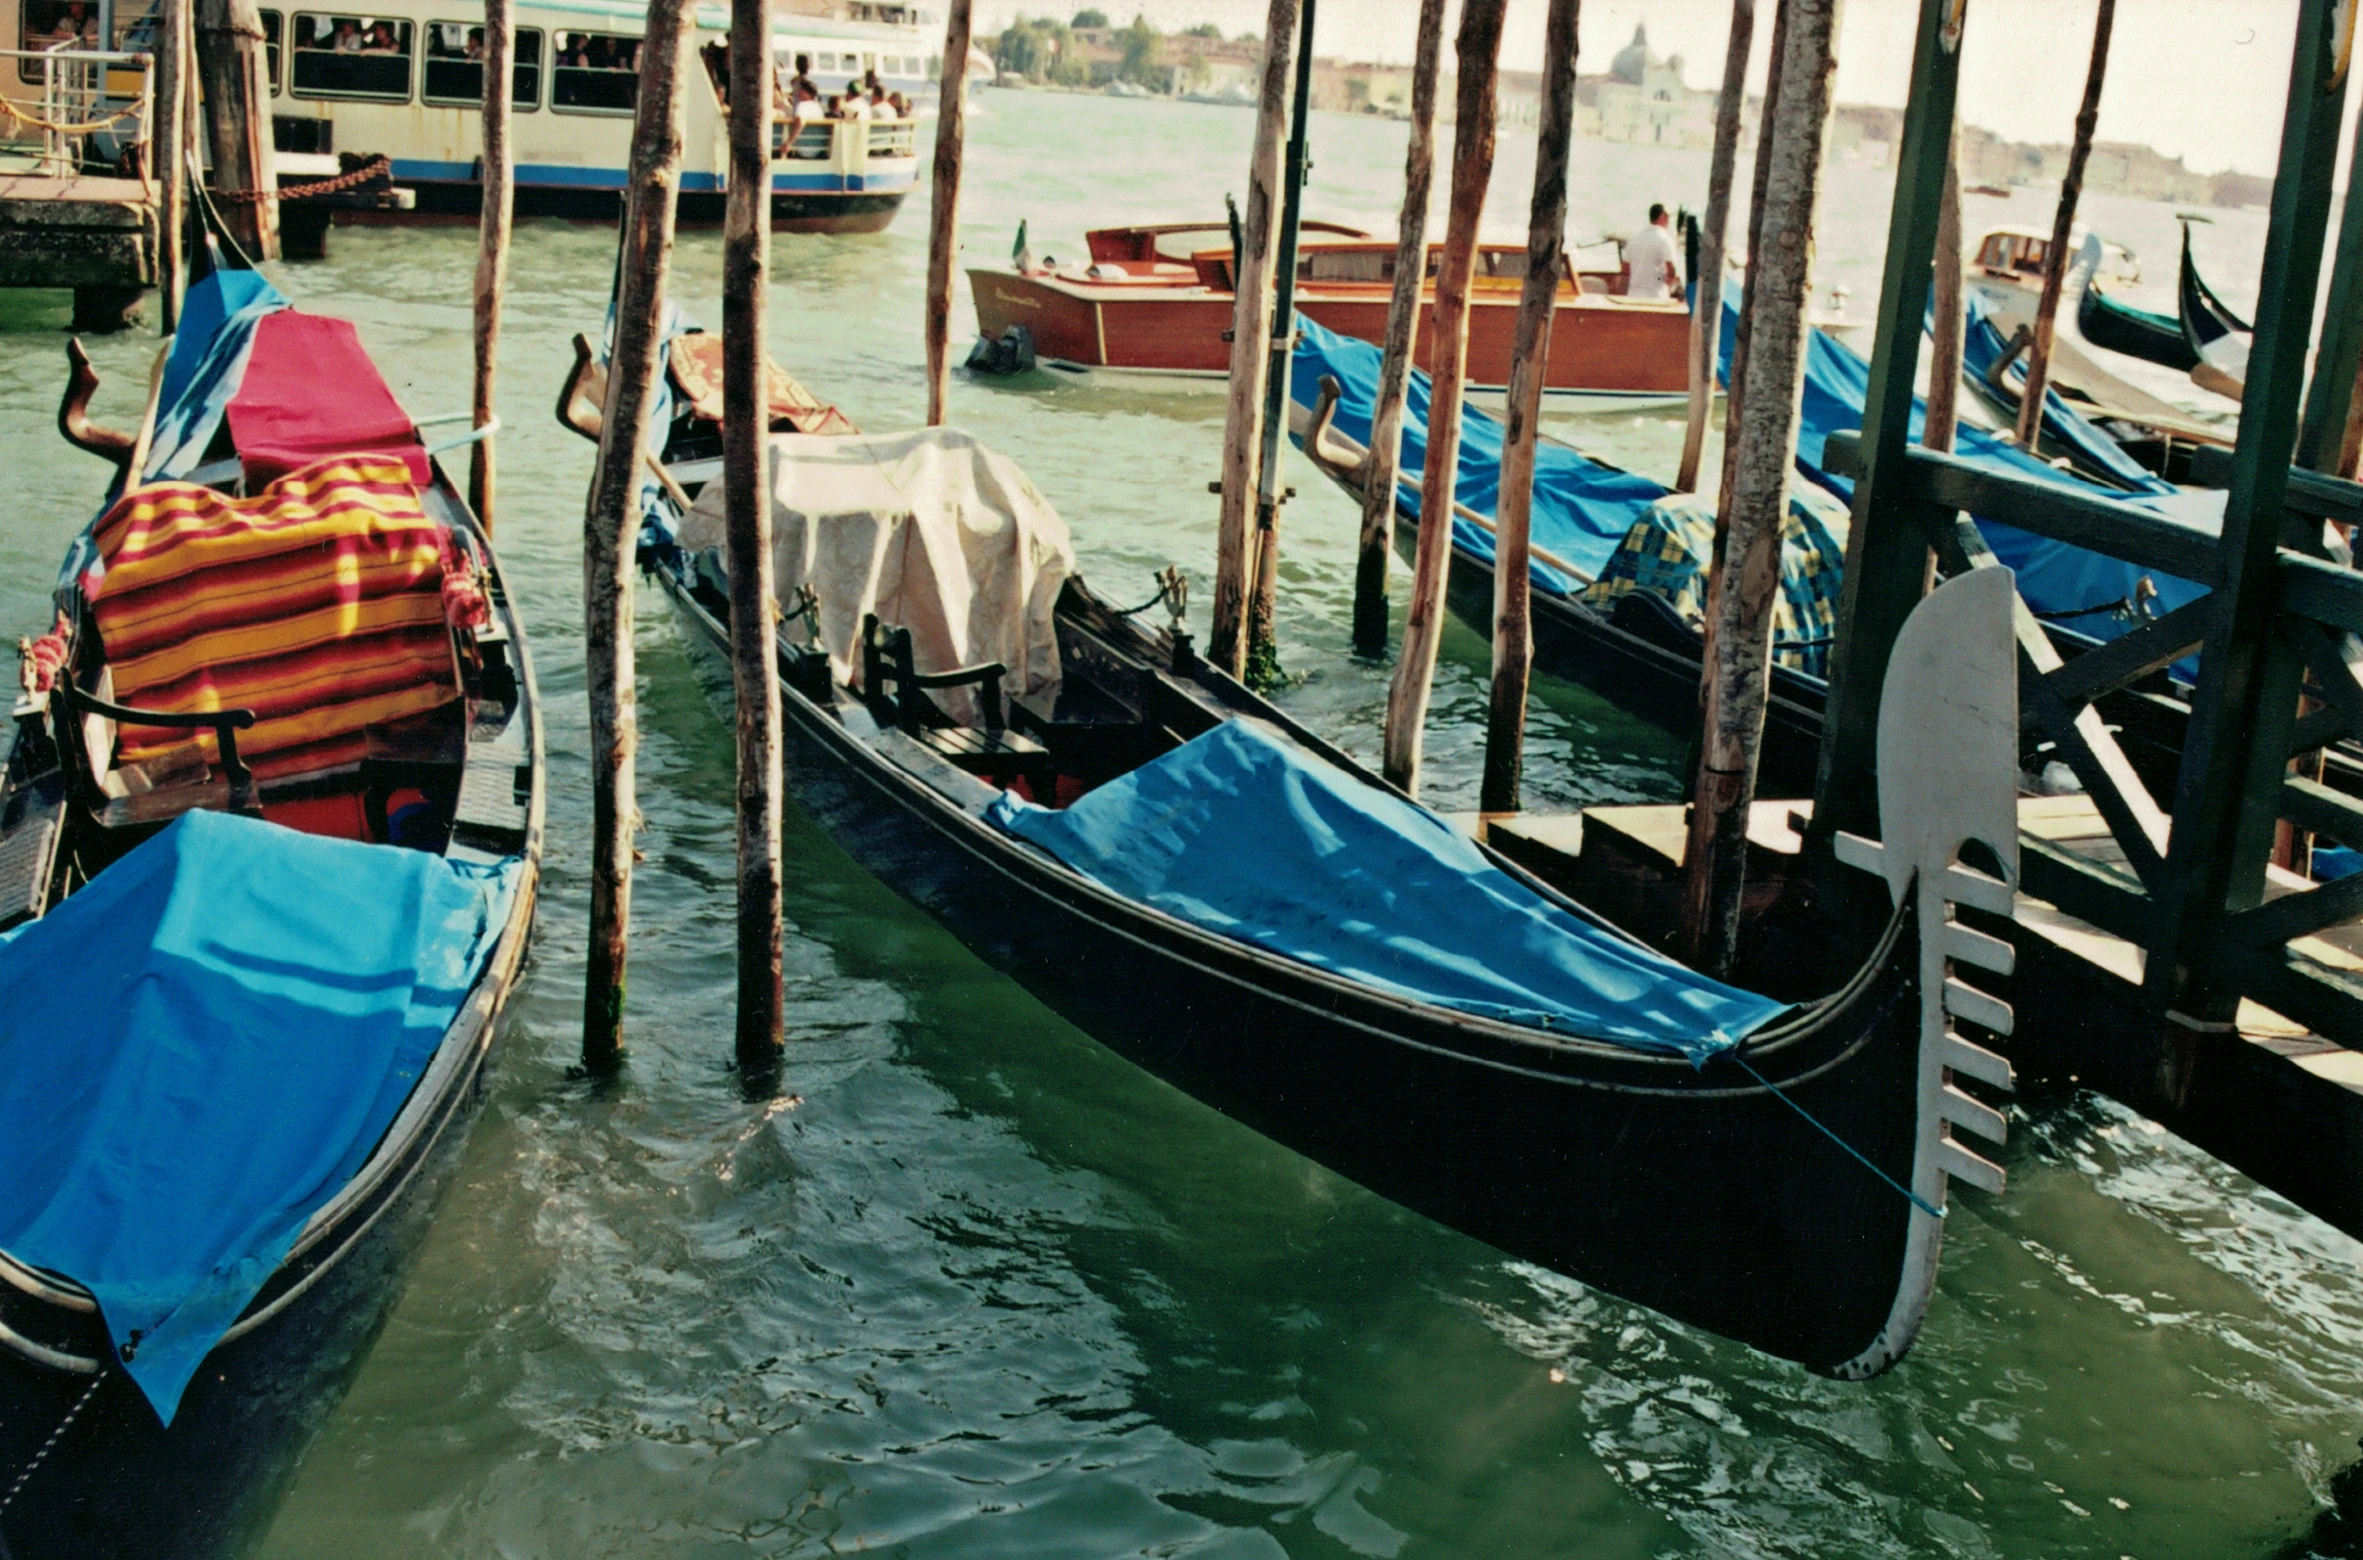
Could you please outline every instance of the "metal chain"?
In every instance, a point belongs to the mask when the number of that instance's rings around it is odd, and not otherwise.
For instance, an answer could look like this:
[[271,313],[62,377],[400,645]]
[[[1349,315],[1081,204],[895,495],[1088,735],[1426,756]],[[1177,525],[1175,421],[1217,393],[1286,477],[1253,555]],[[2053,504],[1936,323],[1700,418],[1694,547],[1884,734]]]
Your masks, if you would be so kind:
[[105,1380],[104,1370],[95,1374],[90,1384],[36,1451],[4,1496],[0,1496],[0,1514],[4,1514]]
[[391,175],[390,156],[381,155],[371,162],[335,177],[306,184],[279,187],[275,191],[251,190],[214,191],[212,198],[218,202],[236,204],[258,203],[267,197],[285,201],[338,193],[372,182],[382,175]]

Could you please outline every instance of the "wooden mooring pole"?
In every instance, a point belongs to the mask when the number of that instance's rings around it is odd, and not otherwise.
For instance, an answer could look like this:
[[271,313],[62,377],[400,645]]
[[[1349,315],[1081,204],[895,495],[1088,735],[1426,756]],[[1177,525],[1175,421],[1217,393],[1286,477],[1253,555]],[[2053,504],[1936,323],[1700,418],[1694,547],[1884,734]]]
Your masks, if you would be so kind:
[[1958,157],[1959,139],[1957,125],[1949,138],[1934,250],[1930,372],[1922,439],[1924,447],[1950,453],[1955,446],[1966,322],[1963,292],[1963,245]]
[[1362,497],[1362,515],[1355,584],[1352,637],[1354,654],[1375,658],[1385,654],[1388,634],[1388,577],[1393,549],[1402,422],[1424,290],[1427,215],[1432,189],[1435,104],[1440,63],[1444,0],[1421,0],[1413,73],[1404,196],[1394,263],[1393,282]]
[[186,273],[185,249],[187,220],[188,139],[184,129],[190,95],[189,0],[161,0],[161,30],[156,53],[157,82],[151,121],[147,128],[148,151],[159,178],[158,245],[159,320],[161,335],[176,333]]
[[[513,198],[513,152],[509,138],[516,42],[513,26],[513,0],[485,0],[483,71],[480,244],[474,283],[474,366],[473,427],[487,428],[494,418],[494,395],[502,310],[512,228]],[[471,448],[469,501],[488,535],[495,524],[495,447],[492,437],[479,437]]]
[[1505,0],[1464,0],[1456,46],[1457,65],[1455,147],[1446,232],[1437,278],[1431,352],[1432,392],[1421,491],[1420,521],[1405,636],[1387,702],[1382,768],[1386,779],[1412,797],[1417,795],[1426,715],[1444,620],[1466,365],[1468,313],[1479,226],[1495,148],[1497,67]]
[[1564,250],[1569,159],[1576,79],[1579,0],[1551,0],[1546,19],[1535,177],[1531,201],[1527,258],[1508,384],[1502,464],[1496,511],[1494,621],[1489,711],[1480,807],[1487,814],[1519,809],[1522,755],[1532,655],[1530,558],[1532,494],[1541,403]]
[[1749,821],[1768,690],[1773,617],[1780,581],[1780,537],[1795,446],[1810,293],[1815,207],[1832,84],[1837,0],[1788,0],[1782,50],[1773,63],[1780,76],[1779,98],[1762,131],[1770,144],[1760,225],[1750,258],[1752,327],[1741,397],[1744,410],[1725,494],[1718,580],[1705,625],[1705,724],[1686,849],[1685,931],[1693,963],[1712,974],[1728,972],[1737,941]]
[[1684,442],[1674,489],[1695,492],[1717,372],[1729,214],[1754,28],[1754,0],[1733,0],[1724,74],[1718,98],[1716,125],[1710,160],[1708,197],[1701,224],[1697,274],[1692,277],[1689,398]]
[[[738,909],[736,1057],[743,1087],[777,1078],[783,1045],[781,736],[768,461],[767,284],[771,242],[771,147],[774,118],[771,0],[732,0],[730,29],[729,176],[724,247],[723,439],[727,558],[735,715]],[[948,238],[949,222],[938,220],[936,234]],[[931,406],[931,421],[940,416],[940,400]]]
[[1308,139],[1311,98],[1316,0],[1301,0],[1289,136],[1284,165],[1280,229],[1274,255],[1275,301],[1257,471],[1255,569],[1247,617],[1247,677],[1252,686],[1269,687],[1280,679],[1275,628],[1280,511],[1290,493],[1281,486],[1281,473],[1289,418],[1291,366],[1296,338],[1295,305],[1303,183],[1309,164]]
[[196,61],[201,82],[215,199],[226,228],[250,259],[260,262],[278,257],[278,214],[271,137],[268,84],[264,74],[264,33],[257,0],[196,0]]
[[2092,48],[2083,98],[2074,125],[2074,135],[2057,206],[2028,356],[2015,436],[2023,449],[2034,450],[2039,438],[2057,315],[2068,259],[2068,248],[2096,126],[2113,23],[2115,0],[2097,0]]
[[971,0],[950,0],[939,90],[939,106],[930,200],[930,241],[925,320],[929,426],[942,426],[947,415],[950,368],[949,340],[952,309],[953,270],[957,249],[957,210],[964,155],[965,75],[971,37]]
[[1265,31],[1265,57],[1247,197],[1232,267],[1235,297],[1223,460],[1219,485],[1221,504],[1209,659],[1233,677],[1245,677],[1247,656],[1246,614],[1255,575],[1253,524],[1273,313],[1274,248],[1277,232],[1282,133],[1287,119],[1299,0],[1270,0]]
[[610,1071],[620,1062],[636,808],[632,558],[640,522],[638,499],[648,442],[647,413],[660,363],[661,333],[672,252],[682,133],[679,89],[685,0],[651,0],[640,63],[625,220],[600,447],[586,517],[584,546],[587,687],[592,755],[593,833],[584,1022],[584,1066],[592,1072]]

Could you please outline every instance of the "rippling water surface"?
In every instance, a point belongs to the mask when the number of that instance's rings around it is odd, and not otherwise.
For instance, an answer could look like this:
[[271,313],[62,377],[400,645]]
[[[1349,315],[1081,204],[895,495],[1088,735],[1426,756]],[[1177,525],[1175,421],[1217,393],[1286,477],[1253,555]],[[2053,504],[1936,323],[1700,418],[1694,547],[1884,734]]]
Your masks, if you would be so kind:
[[[645,731],[628,1070],[608,1085],[569,1076],[578,1043],[587,799],[577,557],[589,449],[549,420],[571,333],[598,325],[614,250],[607,232],[529,223],[520,230],[504,356],[500,540],[547,698],[553,794],[546,899],[484,1120],[405,1299],[262,1549],[268,1557],[749,1555],[1104,1556],[2293,1556],[2304,1553],[2363,1429],[2363,1271],[2357,1245],[2111,1104],[2074,1099],[2019,1122],[2007,1198],[1959,1197],[1928,1331],[1903,1367],[1867,1386],[1821,1380],[1524,1265],[1380,1201],[1117,1062],[871,880],[790,810],[790,1102],[749,1106],[729,1078],[732,750],[663,613],[645,596],[638,641]],[[993,93],[972,121],[968,255],[997,259],[1025,217],[1037,251],[1076,253],[1086,225],[1215,215],[1245,165],[1250,116],[1218,108]],[[1168,560],[1210,578],[1218,401],[960,381],[956,415],[1020,460],[1062,508],[1091,579],[1123,599]],[[917,204],[884,236],[778,240],[771,336],[781,361],[869,428],[917,420],[925,211]],[[305,307],[351,316],[415,414],[466,405],[471,230],[339,231],[333,260],[277,272]],[[0,543],[0,616],[33,631],[56,556],[100,492],[100,467],[56,439],[63,296],[0,294],[0,433],[12,489]],[[1374,753],[1384,676],[1345,657],[1354,512],[1297,468],[1281,612],[1294,709],[1357,752]],[[1540,679],[1528,767],[1535,806],[1671,795],[1680,746],[1575,690]],[[1310,212],[1391,231],[1402,127],[1323,116]],[[1588,145],[1577,155],[1574,234],[1629,226],[1649,200],[1697,198],[1704,156]],[[1473,806],[1483,718],[1484,645],[1457,624],[1447,636],[1430,747],[1434,800]],[[1886,177],[1848,165],[1832,173],[1821,268],[1867,311],[1886,217]],[[1668,418],[1560,423],[1610,457],[1664,474],[1679,441]],[[2247,212],[2201,232],[2209,277],[2239,306],[2250,301],[2263,218]],[[2171,283],[2173,224],[2167,208],[2094,199],[2088,215]],[[112,416],[130,422],[154,342],[145,335],[95,343]],[[683,239],[676,295],[718,324],[719,237]],[[1508,131],[1495,189],[1496,231],[1515,236],[1532,160]],[[2040,196],[1971,204],[1970,225],[2049,219]]]

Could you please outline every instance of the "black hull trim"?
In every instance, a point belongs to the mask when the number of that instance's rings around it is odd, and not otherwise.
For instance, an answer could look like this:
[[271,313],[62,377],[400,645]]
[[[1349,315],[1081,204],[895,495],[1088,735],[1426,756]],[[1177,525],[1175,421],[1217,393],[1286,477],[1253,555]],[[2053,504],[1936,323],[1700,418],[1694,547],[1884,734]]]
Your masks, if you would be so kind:
[[[907,191],[836,195],[780,193],[773,196],[774,231],[801,233],[868,233],[886,230],[899,212]],[[339,214],[340,220],[360,225],[475,222],[481,212],[481,186],[475,182],[402,179],[400,185],[415,192],[415,207],[409,211],[364,211]],[[620,220],[624,196],[622,190],[521,183],[515,190],[515,216],[607,223]],[[720,227],[724,221],[726,196],[718,191],[683,191],[677,199],[678,222],[685,227]]]
[[[860,735],[791,686],[783,690],[787,782],[797,801],[862,865],[1063,1016],[1142,1068],[1378,1194],[1529,1260],[1780,1356],[1846,1375],[1883,1367],[1907,1347],[1925,1303],[1934,1244],[1911,1229],[1924,1216],[1728,1059],[1703,1069],[1582,1042],[1562,1042],[1375,993],[1184,925],[1099,890],[985,824],[977,812],[992,792],[932,762],[900,734]],[[1752,1064],[1897,1181],[1911,1185],[1919,1116],[1918,945],[1907,916],[1897,918],[1882,953],[1819,1021],[1750,1048]],[[727,689],[727,632],[690,578],[661,562],[656,575],[679,612],[710,689]],[[1198,692],[1297,732],[1288,718],[1211,673],[1198,675]],[[1147,638],[1103,613],[1104,644],[1156,665]]]
[[2088,282],[2078,305],[2077,322],[2080,333],[2089,344],[2186,373],[2200,361],[2179,328],[2164,328],[2108,299],[2095,282]]

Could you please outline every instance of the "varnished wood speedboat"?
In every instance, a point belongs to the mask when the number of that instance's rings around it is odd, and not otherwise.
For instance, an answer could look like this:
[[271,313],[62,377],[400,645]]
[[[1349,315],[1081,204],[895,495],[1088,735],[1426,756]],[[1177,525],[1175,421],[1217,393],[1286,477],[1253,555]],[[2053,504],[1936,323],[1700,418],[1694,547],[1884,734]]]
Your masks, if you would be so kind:
[[[1110,375],[1125,383],[1217,386],[1227,378],[1234,299],[1231,243],[1222,224],[1173,224],[1092,231],[1088,265],[971,268],[969,273],[981,334],[993,340],[1022,325],[1038,362],[1056,371]],[[1687,394],[1688,308],[1678,299],[1627,298],[1615,292],[1617,273],[1578,272],[1565,261],[1551,337],[1545,392],[1564,402],[1602,410],[1673,404]],[[1308,221],[1299,264],[1297,308],[1327,328],[1365,341],[1383,342],[1392,291],[1395,245],[1352,229]],[[1523,245],[1480,245],[1468,331],[1468,382],[1482,391],[1506,386],[1526,253]],[[1429,281],[1415,355],[1417,366],[1430,370],[1434,288]],[[1442,246],[1431,245],[1427,268],[1432,279]]]

